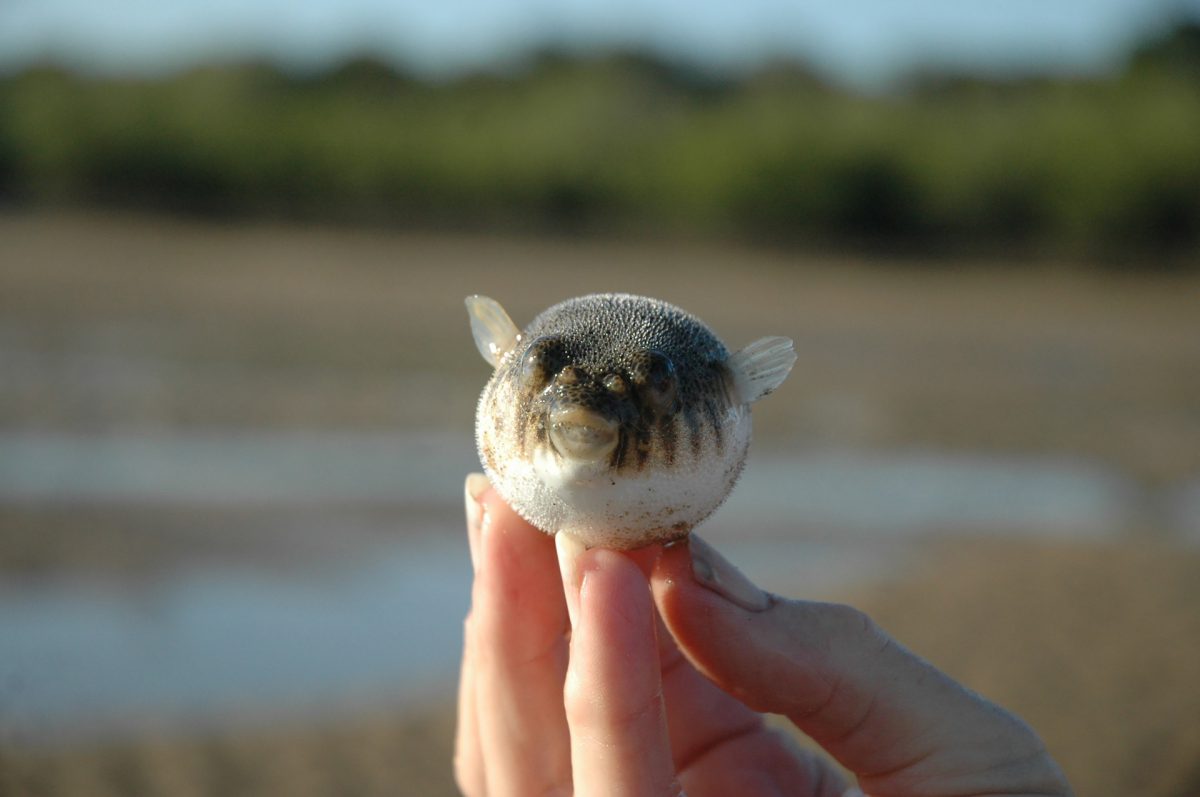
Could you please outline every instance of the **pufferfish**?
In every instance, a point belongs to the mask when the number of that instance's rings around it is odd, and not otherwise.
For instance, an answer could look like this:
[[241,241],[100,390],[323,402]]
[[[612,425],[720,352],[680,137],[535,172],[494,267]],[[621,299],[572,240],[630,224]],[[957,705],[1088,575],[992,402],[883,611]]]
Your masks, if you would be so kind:
[[479,295],[466,298],[474,341],[483,358],[496,369],[479,399],[476,416],[476,438],[481,461],[492,484],[520,515],[546,533],[568,532],[588,547],[631,549],[684,537],[724,501],[743,469],[751,435],[750,405],[783,384],[796,359],[790,338],[764,337],[731,354],[704,322],[665,301],[625,294],[596,294],[566,300],[543,311],[521,332],[497,301]]

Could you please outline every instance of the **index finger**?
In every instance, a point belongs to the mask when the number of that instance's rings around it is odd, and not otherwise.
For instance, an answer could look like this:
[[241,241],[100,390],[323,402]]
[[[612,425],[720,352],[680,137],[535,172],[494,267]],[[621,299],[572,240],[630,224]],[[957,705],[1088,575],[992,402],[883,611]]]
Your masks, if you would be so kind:
[[597,797],[616,794],[655,797],[677,797],[681,791],[676,780],[669,742],[655,629],[656,616],[646,577],[628,557],[601,548],[583,552],[579,543],[569,540],[560,541],[559,551],[569,603],[575,599],[570,660],[563,694],[571,740],[571,754],[575,797]]
[[686,655],[716,683],[756,709],[785,715],[859,778],[866,792],[899,793],[936,783],[942,793],[1070,794],[1070,787],[1036,734],[1018,718],[980,697],[895,642],[858,610],[845,606],[769,597],[708,545],[694,536],[689,544],[664,552],[653,578],[663,618]]

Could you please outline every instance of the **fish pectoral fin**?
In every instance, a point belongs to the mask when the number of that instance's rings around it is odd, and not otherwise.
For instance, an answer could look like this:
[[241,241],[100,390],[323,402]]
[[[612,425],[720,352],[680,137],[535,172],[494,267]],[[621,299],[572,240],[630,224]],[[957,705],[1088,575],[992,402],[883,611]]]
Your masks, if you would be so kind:
[[797,359],[791,339],[784,337],[765,337],[751,343],[729,357],[728,366],[733,378],[734,388],[741,401],[751,403],[772,392],[784,382]]
[[479,352],[488,363],[496,367],[505,355],[514,348],[521,338],[520,331],[499,303],[488,297],[476,295],[466,297],[465,302],[469,315],[473,338]]

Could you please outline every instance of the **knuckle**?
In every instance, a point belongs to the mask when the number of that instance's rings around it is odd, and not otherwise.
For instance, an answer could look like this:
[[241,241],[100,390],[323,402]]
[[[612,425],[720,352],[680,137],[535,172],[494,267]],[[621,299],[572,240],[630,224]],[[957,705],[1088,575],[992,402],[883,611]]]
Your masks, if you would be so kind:
[[581,731],[588,734],[620,734],[645,722],[647,717],[658,710],[661,704],[661,694],[631,698],[618,694],[618,690],[599,691],[586,688],[580,679],[568,675],[564,687],[564,706],[568,724],[575,731]]
[[825,620],[831,638],[849,641],[875,650],[886,646],[887,636],[869,615],[857,608],[846,604],[826,604]]

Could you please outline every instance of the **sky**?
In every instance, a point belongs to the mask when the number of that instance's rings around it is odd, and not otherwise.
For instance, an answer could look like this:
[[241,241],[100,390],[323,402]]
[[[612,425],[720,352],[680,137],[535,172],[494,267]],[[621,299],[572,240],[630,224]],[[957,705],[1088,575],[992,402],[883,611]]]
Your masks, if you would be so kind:
[[151,74],[167,72],[205,61],[264,57],[301,68],[320,67],[362,53],[374,54],[421,73],[449,74],[513,61],[537,48],[551,45],[582,50],[633,47],[717,69],[743,69],[779,57],[804,59],[843,82],[865,86],[879,85],[919,66],[945,65],[992,73],[1096,72],[1117,64],[1130,43],[1165,28],[1182,14],[1200,19],[1199,0],[722,0],[271,0],[0,0],[0,71],[12,72],[32,62],[50,60],[104,73]]

